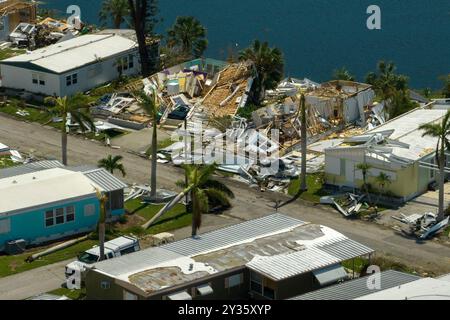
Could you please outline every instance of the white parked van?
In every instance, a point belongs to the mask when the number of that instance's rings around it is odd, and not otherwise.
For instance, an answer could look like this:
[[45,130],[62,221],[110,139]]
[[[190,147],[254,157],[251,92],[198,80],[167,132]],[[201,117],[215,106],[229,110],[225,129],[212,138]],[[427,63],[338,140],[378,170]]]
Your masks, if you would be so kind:
[[[65,267],[66,284],[68,289],[81,289],[84,281],[84,271],[91,266],[100,260],[100,250],[99,246],[96,246],[82,253],[78,256],[78,260],[70,263]],[[110,259],[131,253],[139,251],[140,247],[139,240],[136,238],[128,236],[122,236],[105,243],[105,259]]]

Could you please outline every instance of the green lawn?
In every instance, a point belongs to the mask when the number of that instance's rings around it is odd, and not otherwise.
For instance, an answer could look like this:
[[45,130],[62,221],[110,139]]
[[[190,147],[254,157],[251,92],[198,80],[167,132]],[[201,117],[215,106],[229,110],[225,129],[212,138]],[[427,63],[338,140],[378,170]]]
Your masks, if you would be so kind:
[[[13,102],[4,106],[0,106],[0,112],[10,115],[18,119],[22,120],[26,120],[32,122],[37,122],[41,124],[46,124],[51,122],[52,116],[46,111],[28,107],[22,107],[17,103]],[[26,116],[21,116],[15,113],[20,110],[26,111],[30,114]]]
[[[138,229],[140,227],[132,227],[124,231],[125,232],[152,234],[160,233],[177,229],[191,225],[192,219],[191,214],[186,213],[186,209],[184,205],[178,203],[177,205],[161,217],[148,229],[144,231]],[[131,214],[136,214],[145,219],[146,221],[152,218],[164,205],[156,205],[142,204],[140,199],[135,199],[127,202],[125,205],[126,210]]]
[[72,290],[65,288],[61,288],[48,292],[50,294],[61,296],[65,296],[72,300],[80,300],[84,298],[86,294],[85,289],[86,288],[84,288],[80,290]]
[[[308,174],[307,177],[307,183],[308,191],[304,193],[300,196],[301,199],[316,203],[319,203],[321,197],[327,195],[327,193],[323,191],[323,180],[321,174]],[[291,181],[288,190],[289,195],[294,196],[299,191],[300,185],[299,179]]]
[[11,158],[6,156],[4,157],[0,157],[0,169],[2,169],[14,166],[16,164],[10,159]]
[[30,263],[24,261],[31,255],[42,251],[46,249],[41,247],[41,248],[30,250],[23,254],[12,256],[5,256],[7,255],[0,256],[0,277],[3,277],[40,267],[76,257],[79,253],[88,249],[97,244],[98,241],[88,240],[65,249],[43,257]]
[[16,49],[6,48],[0,50],[0,60],[8,59],[9,58],[22,54],[26,52],[26,50],[20,49]]

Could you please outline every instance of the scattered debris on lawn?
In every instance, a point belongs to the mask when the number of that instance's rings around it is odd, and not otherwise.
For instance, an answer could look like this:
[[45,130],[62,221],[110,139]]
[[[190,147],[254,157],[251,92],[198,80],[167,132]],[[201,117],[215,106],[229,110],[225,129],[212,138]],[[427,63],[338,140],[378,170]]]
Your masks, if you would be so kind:
[[406,230],[407,233],[414,235],[423,240],[431,238],[439,232],[446,228],[449,224],[450,216],[440,222],[438,222],[436,214],[432,213],[425,213],[423,214],[414,214],[407,216],[401,213],[400,217],[394,216],[392,218],[408,226],[408,230]]

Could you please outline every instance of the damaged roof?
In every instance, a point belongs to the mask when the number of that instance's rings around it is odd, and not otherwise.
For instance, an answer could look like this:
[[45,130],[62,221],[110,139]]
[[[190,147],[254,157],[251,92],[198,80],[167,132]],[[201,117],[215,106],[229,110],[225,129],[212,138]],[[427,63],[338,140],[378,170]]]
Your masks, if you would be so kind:
[[[284,279],[289,277],[338,263],[342,261],[374,252],[373,250],[349,239],[343,235],[331,229],[318,225],[311,224],[280,214],[274,214],[268,216],[227,227],[204,234],[195,239],[189,238],[162,246],[148,249],[114,259],[101,262],[94,265],[94,270],[112,277],[120,281],[130,284],[149,295],[164,289],[196,280],[231,269],[248,267],[264,274],[269,274],[265,267],[277,268],[282,263],[288,264],[293,261],[294,269],[284,269],[282,273]],[[273,263],[266,259],[274,259]],[[264,266],[259,262],[264,260]]]
[[247,91],[250,84],[252,64],[245,62],[240,63],[236,63],[228,66],[219,73],[219,77],[217,82],[213,87],[206,95],[202,104],[204,107],[206,112],[217,117],[225,116],[229,115],[233,116],[235,115],[244,96]]

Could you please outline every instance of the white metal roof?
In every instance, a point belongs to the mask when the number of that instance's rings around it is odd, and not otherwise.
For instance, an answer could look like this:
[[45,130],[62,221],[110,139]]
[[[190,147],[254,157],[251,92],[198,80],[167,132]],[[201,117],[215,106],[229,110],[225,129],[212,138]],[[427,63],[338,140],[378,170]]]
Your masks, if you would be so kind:
[[395,287],[355,299],[356,300],[450,300],[450,282],[431,278],[425,278]]
[[59,168],[54,168],[47,170],[29,173],[17,176],[0,179],[0,192],[2,199],[0,202],[0,215],[8,213],[13,213],[24,209],[36,207],[49,203],[56,203],[64,200],[83,197],[95,194],[92,181],[87,178],[84,174]]
[[304,273],[316,270],[336,264],[354,258],[369,254],[375,251],[365,246],[346,237],[340,233],[327,227],[321,226],[324,236],[311,240],[300,240],[296,242],[302,246],[297,252],[266,257],[257,256],[245,266],[276,281],[286,279]]
[[8,151],[9,149],[9,147],[1,143],[0,144],[0,152]]
[[3,60],[2,63],[19,65],[27,63],[43,68],[56,73],[61,73],[81,67],[109,57],[117,55],[137,47],[137,43],[124,37],[112,34],[106,35],[93,34],[81,36],[43,48],[35,50],[28,54],[24,54]]
[[327,287],[292,298],[291,300],[351,300],[377,292],[418,280],[420,277],[413,275],[392,270],[388,270],[379,274],[380,278],[380,288],[370,288],[367,284],[370,279],[369,277],[362,277],[336,285]]

